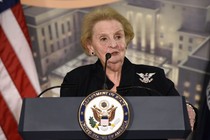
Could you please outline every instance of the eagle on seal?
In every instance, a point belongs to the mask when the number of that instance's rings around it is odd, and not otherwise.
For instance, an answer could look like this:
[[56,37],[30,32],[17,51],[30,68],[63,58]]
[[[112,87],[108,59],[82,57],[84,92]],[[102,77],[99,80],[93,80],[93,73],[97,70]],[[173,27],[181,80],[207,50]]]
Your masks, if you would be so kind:
[[113,126],[114,128],[114,124],[109,123],[114,119],[115,115],[115,112],[117,108],[116,106],[115,108],[113,104],[109,109],[105,110],[102,110],[98,108],[94,105],[95,106],[91,107],[92,111],[93,111],[94,117],[99,123],[98,126],[104,126],[102,127]]

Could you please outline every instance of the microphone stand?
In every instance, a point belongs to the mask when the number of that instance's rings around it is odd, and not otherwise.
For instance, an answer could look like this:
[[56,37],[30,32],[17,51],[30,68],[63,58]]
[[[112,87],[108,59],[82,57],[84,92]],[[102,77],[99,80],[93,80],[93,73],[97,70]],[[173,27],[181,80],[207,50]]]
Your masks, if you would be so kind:
[[107,80],[106,73],[107,61],[111,58],[111,54],[110,53],[106,53],[105,57],[105,61],[104,72],[104,80],[103,89],[108,89],[106,82]]

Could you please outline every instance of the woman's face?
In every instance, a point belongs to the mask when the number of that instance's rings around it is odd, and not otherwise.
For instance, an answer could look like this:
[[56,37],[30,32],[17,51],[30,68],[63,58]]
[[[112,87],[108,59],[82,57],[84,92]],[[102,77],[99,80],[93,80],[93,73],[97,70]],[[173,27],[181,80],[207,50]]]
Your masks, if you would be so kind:
[[108,60],[107,67],[111,67],[113,65],[122,65],[123,64],[126,50],[126,44],[124,31],[123,27],[121,23],[115,20],[104,20],[96,23],[93,28],[92,40],[88,46],[90,52],[94,52],[98,58],[99,58],[103,65],[105,64],[105,57],[106,53],[110,53],[111,54],[111,58]]

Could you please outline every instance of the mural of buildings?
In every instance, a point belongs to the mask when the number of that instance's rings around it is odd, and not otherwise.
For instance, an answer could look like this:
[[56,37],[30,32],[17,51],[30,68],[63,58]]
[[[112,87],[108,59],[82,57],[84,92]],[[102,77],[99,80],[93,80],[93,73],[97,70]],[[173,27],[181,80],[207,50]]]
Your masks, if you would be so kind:
[[181,93],[185,96],[187,100],[192,102],[197,108],[200,100],[200,94],[202,93],[202,89],[205,76],[206,78],[207,76],[210,80],[210,71],[205,71],[209,63],[210,65],[210,37],[208,37],[201,45],[188,56],[188,59],[187,59],[181,63],[180,62],[179,71],[179,77],[178,88]]
[[82,52],[79,41],[80,29],[79,23],[81,23],[81,19],[84,13],[78,11],[66,9],[52,9],[36,7],[25,7],[24,10],[25,15],[30,35],[31,35],[31,40],[33,48],[33,53],[35,61],[39,75],[39,80],[42,86],[48,82],[48,74],[54,69],[72,59]]
[[186,0],[182,1],[166,0],[138,0],[140,1],[132,0],[124,2],[119,6],[118,3],[112,6],[119,11],[129,19],[134,26],[134,30],[136,35],[133,41],[133,46],[141,51],[167,57],[173,65],[177,65],[186,58],[188,54],[198,47],[205,39],[209,35],[210,21],[210,7],[209,9],[210,1],[204,0],[205,1]]
[[[209,48],[210,24],[210,0],[204,0],[200,1],[196,0],[124,0],[109,5],[118,11],[128,19],[134,27],[135,37],[128,48],[127,56],[133,63],[137,63],[153,65],[163,68],[169,79],[173,81],[181,94],[187,97],[187,99],[196,104],[199,99],[199,93],[202,82],[202,77],[208,73],[204,72],[206,61],[210,59],[208,56],[206,59],[194,59],[198,56],[201,58],[203,50],[210,52]],[[33,51],[35,61],[39,75],[41,86],[47,84],[45,87],[54,85],[52,81],[59,80],[55,85],[60,83],[67,72],[76,67],[94,62],[97,58],[90,58],[83,54],[81,49],[79,40],[80,32],[80,26],[82,18],[89,9],[53,9],[34,7],[25,7],[24,10],[34,50]],[[194,63],[199,63],[197,66],[191,65]],[[202,68],[198,65],[203,64]]]
[[[200,98],[199,94],[202,89],[202,79],[208,73],[205,73],[205,67],[208,63],[201,59],[198,61],[192,58],[192,53],[198,50],[206,48],[206,52],[207,52],[206,57],[210,55],[209,45],[205,45],[207,41],[210,36],[210,17],[210,1],[193,1],[185,0],[187,1],[161,0],[152,0],[148,1],[144,0],[137,1],[133,0],[133,1],[124,2],[122,6],[114,5],[113,7],[119,10],[123,15],[127,15],[127,17],[131,22],[134,26],[134,29],[136,36],[133,42],[132,47],[143,52],[160,56],[167,58],[167,63],[163,64],[162,67],[168,65],[172,68],[173,65],[175,67],[170,70],[168,77],[177,84],[177,88],[181,94],[187,97],[187,99],[197,105]],[[196,69],[204,72],[195,74],[193,71],[194,67],[193,67],[188,64],[193,64],[198,62],[198,66],[203,64],[203,67],[196,67]],[[188,69],[183,69],[183,63],[187,61]],[[204,60],[209,60],[210,58],[209,56]],[[190,80],[184,76],[191,77]],[[204,54],[200,53],[201,57]],[[204,53],[205,51],[200,51]],[[188,86],[186,90],[186,85]],[[125,10],[122,9],[129,9]]]

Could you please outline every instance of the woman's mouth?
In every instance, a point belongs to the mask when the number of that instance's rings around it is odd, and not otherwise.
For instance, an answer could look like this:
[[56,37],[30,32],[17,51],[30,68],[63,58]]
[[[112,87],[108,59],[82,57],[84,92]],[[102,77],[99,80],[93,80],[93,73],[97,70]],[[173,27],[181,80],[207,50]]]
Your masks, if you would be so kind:
[[112,52],[111,55],[113,56],[118,55],[118,52]]

